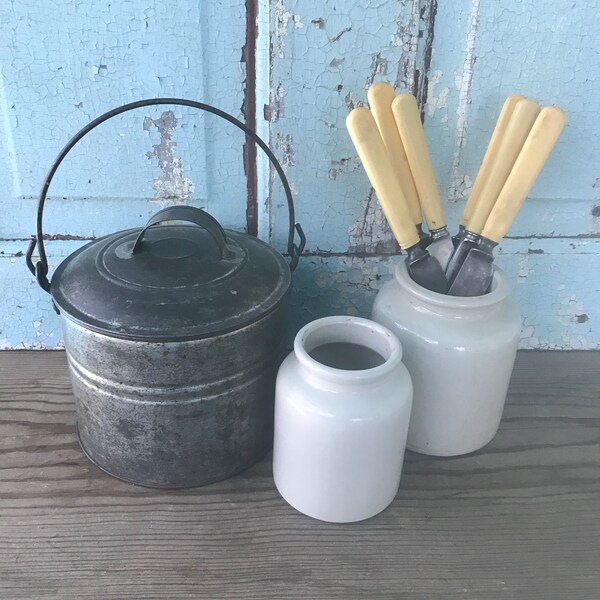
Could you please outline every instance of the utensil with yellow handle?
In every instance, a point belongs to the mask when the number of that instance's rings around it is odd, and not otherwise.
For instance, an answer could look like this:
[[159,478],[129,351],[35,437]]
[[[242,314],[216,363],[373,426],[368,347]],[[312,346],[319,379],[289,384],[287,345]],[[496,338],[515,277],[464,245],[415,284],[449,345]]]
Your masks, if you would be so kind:
[[400,180],[411,218],[415,224],[417,231],[422,242],[429,241],[429,236],[422,230],[422,213],[418,195],[403,144],[398,132],[392,109],[392,103],[395,97],[395,92],[392,86],[386,82],[380,82],[371,86],[368,91],[368,99],[371,110],[388,153],[393,168]]
[[493,274],[493,248],[503,239],[535,181],[566,123],[565,113],[559,107],[544,107],[538,115],[485,224],[481,233],[481,243],[470,250],[450,288],[449,294],[457,296],[476,296],[485,294],[491,285]]
[[484,174],[485,178],[477,192],[476,202],[473,206],[468,225],[451,258],[446,269],[446,277],[451,284],[470,250],[479,244],[481,232],[504,185],[532,127],[541,110],[538,104],[531,100],[523,98],[517,100],[500,140],[492,150],[488,159],[487,167]]
[[454,239],[455,246],[459,243],[463,236],[474,208],[479,198],[483,185],[487,179],[494,158],[497,154],[500,143],[504,135],[513,112],[516,105],[519,100],[525,99],[525,95],[515,94],[508,97],[505,101],[499,115],[493,132],[466,204],[463,210],[462,216],[459,225],[459,230]]
[[356,108],[350,112],[346,120],[346,126],[365,170],[392,231],[401,248],[407,252],[406,263],[410,274],[414,281],[425,288],[441,293],[447,293],[447,283],[444,273],[436,259],[419,246],[419,237],[410,214],[405,197],[374,118],[367,108]]
[[445,270],[454,250],[454,246],[447,229],[435,178],[433,167],[431,162],[416,100],[412,94],[401,94],[392,101],[392,110],[404,149],[406,153],[422,210],[426,219],[431,239],[431,243],[427,247],[428,252],[437,259],[441,266]]

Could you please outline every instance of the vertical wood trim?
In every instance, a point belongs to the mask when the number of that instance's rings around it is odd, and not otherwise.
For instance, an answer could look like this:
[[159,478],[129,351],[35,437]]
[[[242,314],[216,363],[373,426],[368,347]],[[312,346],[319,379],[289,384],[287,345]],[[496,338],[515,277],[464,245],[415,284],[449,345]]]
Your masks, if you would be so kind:
[[428,79],[431,66],[432,53],[433,49],[435,23],[438,6],[437,0],[428,0],[420,11],[421,20],[420,29],[424,24],[425,42],[423,52],[423,67],[422,76],[419,75],[419,70],[415,69],[415,88],[414,92],[421,112],[421,119],[424,123],[425,115],[425,109],[428,93]]
[[[245,43],[242,50],[242,57],[241,62],[245,63],[246,69],[246,75],[244,83],[244,98],[241,110],[247,126],[256,132],[256,43],[258,32],[258,27],[257,23],[259,7],[258,0],[246,0],[245,6],[246,10],[246,20]],[[258,236],[258,188],[257,155],[256,145],[252,140],[246,139],[243,148],[244,169],[246,174],[247,186],[246,228],[249,235]]]

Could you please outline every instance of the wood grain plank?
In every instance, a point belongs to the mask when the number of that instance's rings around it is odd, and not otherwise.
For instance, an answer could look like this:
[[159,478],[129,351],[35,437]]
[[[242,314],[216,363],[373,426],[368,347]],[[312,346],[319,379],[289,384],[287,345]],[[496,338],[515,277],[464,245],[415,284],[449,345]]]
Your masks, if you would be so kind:
[[2,352],[0,356],[0,596],[1,600],[44,598],[79,599],[264,598],[457,598],[598,599],[600,559],[600,353],[523,352],[519,355],[501,428],[495,440],[480,452],[445,460],[408,453],[400,491],[392,506],[374,519],[351,525],[324,524],[297,513],[280,498],[274,487],[268,458],[240,476],[204,488],[171,492],[131,486],[105,475],[85,459],[76,442],[72,398],[63,352]]

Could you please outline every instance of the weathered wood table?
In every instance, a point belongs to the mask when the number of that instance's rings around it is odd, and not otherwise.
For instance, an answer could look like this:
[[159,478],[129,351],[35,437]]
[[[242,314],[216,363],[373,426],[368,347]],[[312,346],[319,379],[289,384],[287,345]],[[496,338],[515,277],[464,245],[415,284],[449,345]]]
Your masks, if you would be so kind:
[[74,431],[74,406],[63,352],[0,352],[0,598],[8,600],[43,598],[78,599],[176,599],[180,598],[423,599],[600,599],[600,353],[526,352],[519,356],[501,429],[494,441],[479,453],[445,460],[407,453],[401,489],[392,506],[377,517],[359,524],[335,525],[318,522],[295,512],[276,494],[268,458],[241,476],[197,490],[166,492],[135,487],[110,478],[87,461],[78,447]]

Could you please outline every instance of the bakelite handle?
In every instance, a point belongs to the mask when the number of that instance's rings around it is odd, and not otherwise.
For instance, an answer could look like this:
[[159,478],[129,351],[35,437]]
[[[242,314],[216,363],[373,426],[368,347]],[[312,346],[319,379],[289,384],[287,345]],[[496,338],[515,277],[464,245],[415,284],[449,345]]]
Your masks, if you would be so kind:
[[411,171],[418,194],[422,210],[425,215],[428,227],[430,231],[446,226],[446,223],[431,161],[424,133],[416,100],[412,94],[401,94],[395,98],[392,104],[392,110],[403,145],[406,152]]
[[480,234],[502,189],[536,119],[540,112],[540,106],[531,100],[523,99],[517,102],[502,139],[498,145],[497,151],[490,158],[490,166],[478,199],[471,215],[467,229],[473,233]]
[[539,114],[506,181],[482,232],[483,236],[495,242],[499,243],[505,235],[513,221],[562,131],[566,122],[566,115],[559,107],[545,107]]
[[483,185],[487,179],[494,159],[498,152],[499,147],[517,102],[525,98],[523,95],[516,94],[510,96],[505,100],[488,145],[467,202],[463,210],[460,225],[467,229],[472,212],[478,201]]
[[400,246],[405,249],[416,245],[419,241],[419,237],[410,215],[404,194],[393,168],[383,141],[381,137],[374,118],[367,108],[356,108],[347,116],[346,125],[376,195],[394,235]]
[[369,104],[393,167],[400,181],[412,220],[416,225],[422,223],[422,214],[418,195],[403,144],[399,134],[391,107],[395,96],[394,90],[390,84],[385,82],[380,82],[371,86],[368,91]]

